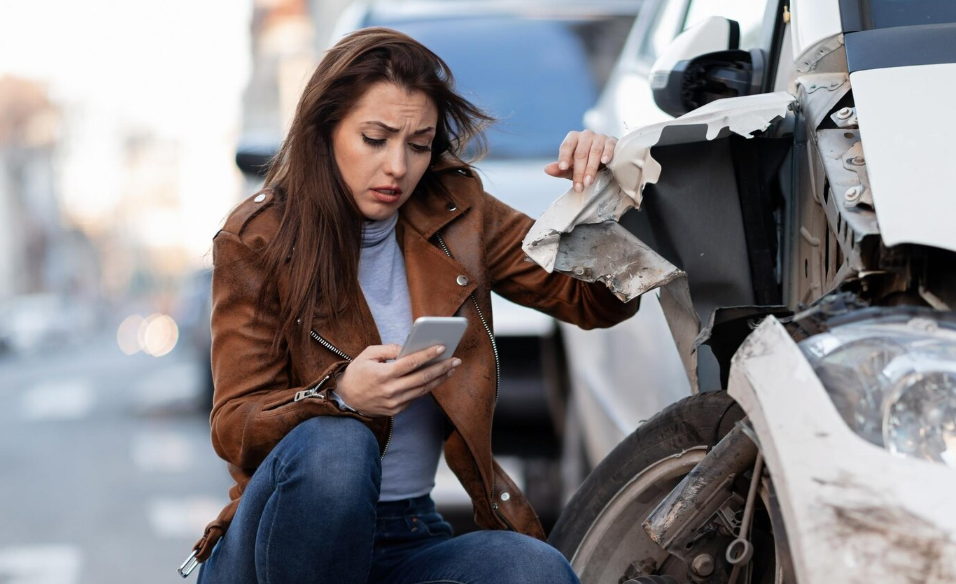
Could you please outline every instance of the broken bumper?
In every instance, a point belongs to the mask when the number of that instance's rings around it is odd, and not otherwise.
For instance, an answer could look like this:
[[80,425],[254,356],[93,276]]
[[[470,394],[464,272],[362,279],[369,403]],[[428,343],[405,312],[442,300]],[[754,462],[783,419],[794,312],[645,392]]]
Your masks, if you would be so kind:
[[901,458],[860,438],[846,425],[804,354],[776,319],[768,316],[734,356],[728,390],[749,415],[776,490],[798,581],[803,584],[836,582],[870,584],[881,580],[942,584],[956,581],[956,472],[943,465],[915,459]]

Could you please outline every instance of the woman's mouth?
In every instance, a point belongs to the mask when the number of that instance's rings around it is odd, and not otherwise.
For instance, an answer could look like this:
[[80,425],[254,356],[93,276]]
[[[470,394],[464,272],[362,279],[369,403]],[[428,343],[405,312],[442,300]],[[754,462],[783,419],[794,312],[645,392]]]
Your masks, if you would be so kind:
[[378,187],[370,190],[376,199],[384,203],[394,203],[400,200],[403,191],[397,187]]

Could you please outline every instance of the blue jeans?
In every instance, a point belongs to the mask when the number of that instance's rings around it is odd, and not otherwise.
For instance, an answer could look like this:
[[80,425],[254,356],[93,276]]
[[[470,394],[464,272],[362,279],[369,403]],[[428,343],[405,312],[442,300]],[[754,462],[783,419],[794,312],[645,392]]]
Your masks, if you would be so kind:
[[377,442],[369,429],[355,419],[337,417],[317,417],[301,423],[282,440],[257,469],[245,491],[232,524],[199,571],[199,584],[373,583],[428,584],[580,584],[565,558],[551,546],[525,535],[503,531],[480,531],[453,538],[451,526],[437,513],[429,496],[377,504],[381,478],[381,464]]

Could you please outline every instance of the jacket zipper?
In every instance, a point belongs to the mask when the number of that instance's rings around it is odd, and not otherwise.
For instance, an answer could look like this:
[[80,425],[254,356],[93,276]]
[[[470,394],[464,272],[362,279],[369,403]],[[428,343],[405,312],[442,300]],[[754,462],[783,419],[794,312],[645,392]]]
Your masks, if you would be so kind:
[[[500,361],[496,341],[493,333],[488,323],[484,317],[476,298],[474,292],[470,296],[480,320],[490,340],[495,360],[496,372],[496,379],[494,407],[496,407],[499,395],[500,381]],[[497,503],[494,483],[492,482],[490,493],[490,505],[495,515],[512,531],[516,531],[512,524],[508,521],[500,510]],[[436,232],[435,236],[445,254],[454,261],[454,257],[445,243],[440,233]]]
[[[470,296],[480,320],[490,340],[494,355],[496,368],[495,405],[497,405],[500,382],[500,364],[499,355],[494,335],[480,308],[474,293],[474,291]],[[443,251],[449,258],[454,259],[454,257],[445,243],[439,232],[435,235]]]
[[[310,336],[322,346],[334,354],[349,362],[353,360],[351,357],[333,345],[313,330],[310,328]],[[322,385],[330,378],[326,377],[317,387],[307,392],[301,392],[297,393],[295,402],[305,397],[311,397],[317,394]],[[381,457],[383,460],[391,441],[394,428],[394,418],[389,416],[389,430],[388,435]],[[313,392],[309,395],[304,395],[310,392]]]
[[352,358],[334,346],[325,339],[319,335],[313,330],[310,329],[310,336],[324,347],[338,356],[347,361],[351,362]]
[[494,512],[497,517],[507,526],[509,530],[513,531],[517,531],[515,528],[508,520],[499,509],[498,505],[496,501],[492,499],[491,505]]

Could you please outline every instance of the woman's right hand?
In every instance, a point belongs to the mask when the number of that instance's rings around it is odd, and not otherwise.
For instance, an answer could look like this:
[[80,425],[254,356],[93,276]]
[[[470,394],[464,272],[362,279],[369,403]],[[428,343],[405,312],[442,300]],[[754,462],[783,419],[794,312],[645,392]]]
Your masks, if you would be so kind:
[[429,348],[397,359],[401,348],[398,344],[369,346],[345,368],[333,391],[347,404],[365,416],[394,416],[408,407],[414,399],[425,395],[452,376],[462,361],[457,358],[449,358],[422,368],[425,363],[444,352],[445,348],[441,346]]

